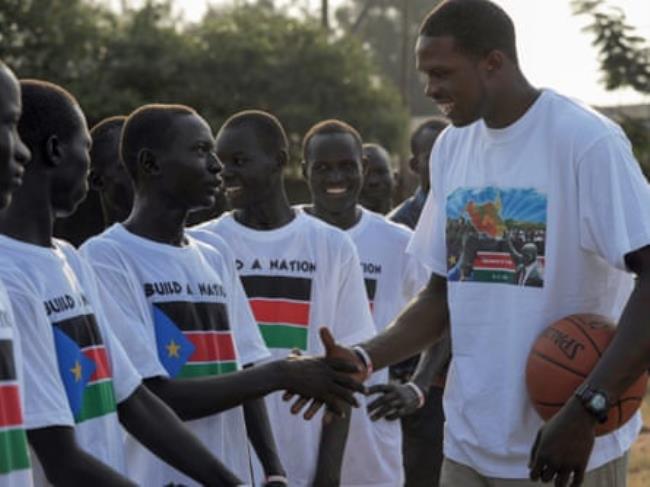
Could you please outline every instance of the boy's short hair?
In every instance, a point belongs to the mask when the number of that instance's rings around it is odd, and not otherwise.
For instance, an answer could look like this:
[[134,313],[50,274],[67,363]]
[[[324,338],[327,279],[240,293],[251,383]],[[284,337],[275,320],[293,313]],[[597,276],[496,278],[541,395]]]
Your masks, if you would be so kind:
[[341,134],[348,134],[352,136],[359,150],[359,154],[363,155],[363,141],[358,131],[354,127],[343,121],[335,119],[329,119],[320,122],[311,127],[303,138],[302,147],[303,160],[308,163],[308,146],[312,138],[318,135]]
[[149,104],[141,107],[132,112],[125,120],[120,139],[120,156],[133,180],[137,183],[137,168],[139,151],[145,148],[151,148],[158,149],[166,146],[168,139],[166,134],[176,117],[180,116],[197,115],[196,111],[190,107],[178,104]]
[[260,110],[246,110],[237,113],[229,117],[224,123],[218,133],[230,128],[246,127],[252,129],[265,151],[271,153],[276,153],[282,150],[287,151],[289,145],[287,136],[285,130],[278,118],[271,114]]
[[430,117],[419,124],[412,134],[410,140],[410,146],[412,155],[418,153],[418,140],[423,133],[428,130],[439,132],[445,129],[449,124],[448,120],[442,117]]

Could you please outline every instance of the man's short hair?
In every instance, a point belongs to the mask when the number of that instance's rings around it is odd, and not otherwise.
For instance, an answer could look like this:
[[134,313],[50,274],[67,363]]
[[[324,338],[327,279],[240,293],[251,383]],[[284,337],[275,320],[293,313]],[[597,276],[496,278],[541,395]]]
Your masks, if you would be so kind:
[[307,162],[308,149],[309,143],[313,137],[319,135],[348,134],[352,136],[359,150],[359,154],[363,155],[363,141],[358,131],[353,127],[344,121],[333,119],[329,119],[320,122],[311,127],[303,138],[302,147],[303,160]]
[[65,142],[69,140],[85,121],[80,118],[81,110],[77,101],[70,93],[63,88],[47,81],[29,79],[20,81],[22,101],[22,112],[18,126],[20,137],[33,153],[43,149],[50,136],[55,135]]
[[440,132],[446,128],[449,124],[448,120],[442,117],[430,117],[419,124],[412,134],[410,139],[410,143],[411,153],[415,154],[419,151],[418,147],[418,143],[419,139],[424,132],[428,130]]
[[491,1],[487,0],[445,0],[430,12],[421,25],[419,32],[420,36],[433,37],[449,36],[453,38],[460,49],[469,54],[481,57],[495,49],[504,52],[514,63],[518,65],[514,25],[511,19],[503,9]]
[[168,141],[167,133],[176,117],[183,115],[197,115],[196,111],[188,106],[176,104],[149,104],[141,107],[132,112],[125,120],[120,139],[120,156],[133,180],[137,183],[137,168],[139,152],[144,148],[155,149],[165,148]]
[[277,117],[267,112],[259,110],[246,110],[237,113],[228,118],[224,123],[218,133],[222,133],[225,129],[244,127],[251,129],[266,152],[271,154],[275,154],[282,150],[287,151],[289,145],[287,136],[285,130]]

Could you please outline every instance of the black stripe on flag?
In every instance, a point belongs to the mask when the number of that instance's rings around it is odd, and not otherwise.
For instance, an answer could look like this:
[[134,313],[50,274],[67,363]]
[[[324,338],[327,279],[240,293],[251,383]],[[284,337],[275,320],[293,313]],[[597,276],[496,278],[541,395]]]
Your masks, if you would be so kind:
[[0,340],[0,380],[4,381],[15,380],[16,378],[16,372],[14,360],[13,347],[13,341],[6,339]]
[[312,282],[310,278],[278,276],[249,275],[251,276],[241,276],[241,280],[246,293],[249,299],[255,298],[286,299],[300,301],[311,301],[311,286]]
[[375,279],[364,278],[366,290],[369,301],[374,301],[375,297],[377,284],[377,280]]
[[204,302],[180,302],[159,302],[154,304],[170,318],[181,331],[230,331],[227,309],[224,303]]
[[102,337],[94,314],[80,315],[54,323],[54,326],[58,327],[82,349],[87,347],[103,345]]

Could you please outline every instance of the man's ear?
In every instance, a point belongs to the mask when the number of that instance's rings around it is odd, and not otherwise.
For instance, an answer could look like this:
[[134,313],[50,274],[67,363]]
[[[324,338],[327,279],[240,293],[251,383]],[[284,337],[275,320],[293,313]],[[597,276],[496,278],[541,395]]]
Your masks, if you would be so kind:
[[367,176],[367,175],[369,168],[369,161],[368,157],[364,155],[361,160],[362,170],[362,174],[364,178],[364,180]]
[[416,174],[419,174],[418,161],[416,157],[415,156],[411,156],[408,161],[409,168]]
[[88,176],[88,182],[91,189],[100,192],[104,187],[104,181],[102,177],[95,171],[91,170]]
[[62,163],[63,159],[63,153],[60,140],[57,135],[52,135],[48,137],[45,143],[45,163],[50,166],[54,167],[58,167]]
[[287,166],[289,161],[289,157],[288,153],[286,149],[282,149],[278,152],[277,159],[277,160],[279,164],[282,169],[286,167]]
[[140,149],[137,155],[137,170],[143,174],[151,176],[152,175],[158,175],[160,172],[160,167],[155,155],[150,149],[144,148]]
[[501,50],[494,49],[485,56],[481,62],[486,73],[488,77],[491,77],[498,73],[503,67],[506,60],[505,54]]

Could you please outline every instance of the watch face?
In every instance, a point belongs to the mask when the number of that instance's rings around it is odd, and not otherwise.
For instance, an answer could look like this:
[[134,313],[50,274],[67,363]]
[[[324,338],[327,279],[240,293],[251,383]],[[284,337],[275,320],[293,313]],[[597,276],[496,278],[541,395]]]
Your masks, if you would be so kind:
[[590,402],[590,407],[597,411],[601,411],[605,410],[607,401],[605,397],[601,394],[596,393],[592,398]]

